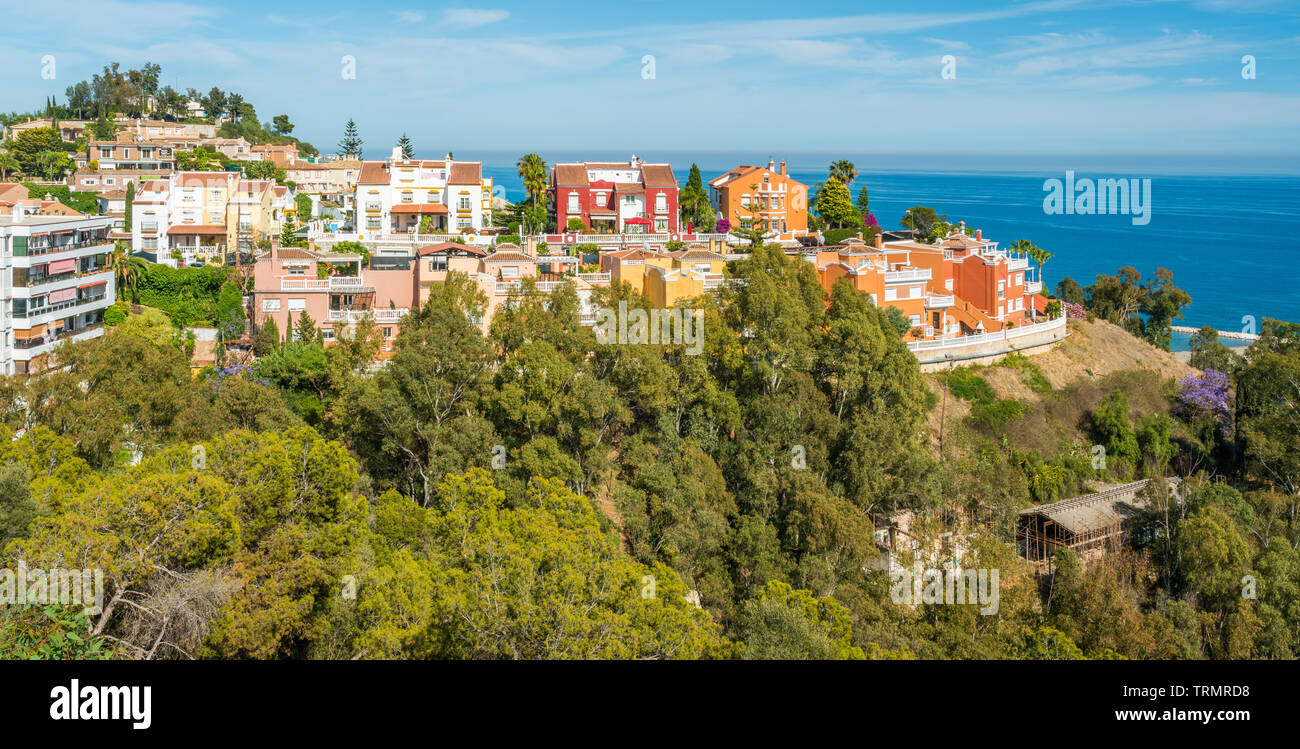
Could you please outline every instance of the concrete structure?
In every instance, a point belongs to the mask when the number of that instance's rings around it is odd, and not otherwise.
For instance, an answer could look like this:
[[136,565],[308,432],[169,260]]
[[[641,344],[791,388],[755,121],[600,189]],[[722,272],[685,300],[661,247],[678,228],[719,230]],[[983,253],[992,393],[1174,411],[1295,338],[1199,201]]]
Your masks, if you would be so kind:
[[[786,161],[782,160],[778,171],[774,162],[770,161],[766,168],[745,165],[739,166],[710,181],[711,197],[718,219],[727,221],[735,229],[747,229],[756,224],[764,229],[771,240],[791,240],[807,235],[808,187],[787,175]],[[699,227],[710,230],[714,227]]]
[[390,158],[384,161],[366,161],[362,163],[355,194],[357,231],[363,235],[377,238],[388,233],[416,233],[425,218],[431,219],[431,233],[477,233],[491,225],[492,179],[483,177],[481,162],[445,160],[407,160],[402,158],[400,148],[394,148]]
[[593,162],[557,163],[551,168],[549,190],[551,216],[558,231],[566,231],[570,219],[580,220],[586,230],[598,233],[678,233],[679,226],[678,183],[668,163],[647,164],[634,155],[628,162]]
[[37,373],[48,367],[50,353],[63,342],[84,340],[101,335],[104,310],[114,302],[114,282],[109,260],[113,245],[108,233],[113,219],[107,217],[0,215],[0,375]]

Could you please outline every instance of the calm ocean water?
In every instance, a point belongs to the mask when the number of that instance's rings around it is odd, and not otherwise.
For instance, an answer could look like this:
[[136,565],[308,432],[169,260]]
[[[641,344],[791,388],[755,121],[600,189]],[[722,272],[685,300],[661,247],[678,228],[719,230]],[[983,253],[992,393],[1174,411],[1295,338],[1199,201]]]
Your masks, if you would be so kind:
[[[872,212],[884,228],[896,228],[907,207],[928,205],[954,222],[961,220],[1004,245],[1025,237],[1054,254],[1045,267],[1045,284],[1051,288],[1066,275],[1087,286],[1099,274],[1111,274],[1129,264],[1148,277],[1160,266],[1172,270],[1174,282],[1194,299],[1179,324],[1197,326],[1208,324],[1223,330],[1242,330],[1249,320],[1270,317],[1300,321],[1300,277],[1295,258],[1300,252],[1300,177],[1284,175],[1253,176],[1172,174],[1117,169],[1089,170],[1067,164],[1055,173],[1041,167],[1028,171],[869,168],[870,158],[854,158],[860,175],[852,187],[854,197],[862,184],[868,187]],[[1136,227],[1126,215],[1046,215],[1043,208],[1045,178],[1063,179],[1065,168],[1075,169],[1077,177],[1102,178],[1151,178],[1151,221]],[[705,182],[737,164],[767,162],[765,157],[726,155],[643,154],[649,160],[670,159],[680,183],[685,184],[692,160],[700,165]],[[482,154],[486,174],[505,187],[507,199],[516,200],[524,194],[513,163],[518,155]],[[807,158],[790,160],[789,173],[810,186],[825,178],[827,161]],[[627,154],[541,153],[548,160],[627,158]]]

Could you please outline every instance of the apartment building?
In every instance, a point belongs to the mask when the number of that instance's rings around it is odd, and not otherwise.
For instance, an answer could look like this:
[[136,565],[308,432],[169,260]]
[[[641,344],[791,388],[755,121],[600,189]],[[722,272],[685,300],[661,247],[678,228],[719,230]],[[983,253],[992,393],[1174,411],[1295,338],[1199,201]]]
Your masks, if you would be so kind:
[[167,178],[170,170],[97,169],[96,169],[83,168],[76,171],[68,180],[69,188],[80,191],[126,190],[129,185],[135,184],[138,191],[143,181]]
[[873,248],[852,239],[839,247],[827,248],[806,257],[815,264],[822,284],[828,291],[841,278],[868,294],[878,306],[898,308],[912,323],[921,338],[998,332],[1034,321],[1046,304],[1039,282],[1027,282],[1028,258],[998,249],[998,242],[982,238],[982,230],[968,237],[963,222],[940,243],[932,245],[911,241],[884,242],[879,235]]
[[171,171],[175,169],[177,144],[169,140],[140,140],[135,135],[127,133],[119,133],[115,139],[107,141],[90,141],[87,146],[87,165],[95,165],[98,170],[110,171],[117,170]]
[[21,211],[0,215],[0,374],[9,375],[38,373],[50,365],[50,353],[63,342],[84,340],[101,335],[104,310],[114,302],[114,278],[109,259],[113,246],[109,234],[112,219],[103,217],[25,215]]
[[771,240],[790,240],[807,235],[808,187],[787,175],[786,161],[782,160],[778,170],[774,161],[770,161],[766,168],[745,165],[739,166],[710,181],[711,198],[719,219],[728,221],[731,226],[748,230],[756,224],[764,229]]
[[232,160],[239,161],[254,161],[261,160],[260,156],[253,153],[251,144],[243,138],[209,138],[200,140],[197,145],[210,148]]
[[160,262],[205,263],[225,263],[236,251],[251,254],[259,241],[279,234],[285,216],[293,207],[293,193],[271,180],[246,180],[238,172],[179,172],[160,180],[153,180],[143,183],[133,202],[131,235],[132,249],[156,254]]
[[680,300],[701,296],[705,291],[718,289],[724,284],[724,271],[727,261],[725,256],[709,249],[689,248],[671,252],[644,248],[601,253],[601,271],[609,274],[609,282],[623,281],[648,297],[655,307],[664,308],[672,307]]
[[355,206],[354,202],[362,164],[361,160],[339,160],[322,163],[315,163],[300,159],[286,168],[286,179],[295,183],[295,193],[311,195],[316,200],[322,199],[331,201],[339,206],[345,212],[353,210]]
[[366,161],[361,164],[355,194],[357,231],[371,236],[387,233],[416,233],[425,218],[431,219],[432,233],[478,233],[491,225],[493,179],[483,176],[481,162],[452,160],[407,160],[402,158],[401,148],[394,148],[389,159],[382,161]]
[[558,231],[565,231],[571,218],[581,220],[585,230],[597,233],[675,233],[679,231],[678,183],[669,163],[646,163],[633,155],[628,162],[591,162],[557,163],[551,168],[549,184],[551,215]]
[[297,163],[298,159],[298,152],[296,146],[292,145],[253,145],[250,152],[261,160],[270,162],[281,168],[287,168]]

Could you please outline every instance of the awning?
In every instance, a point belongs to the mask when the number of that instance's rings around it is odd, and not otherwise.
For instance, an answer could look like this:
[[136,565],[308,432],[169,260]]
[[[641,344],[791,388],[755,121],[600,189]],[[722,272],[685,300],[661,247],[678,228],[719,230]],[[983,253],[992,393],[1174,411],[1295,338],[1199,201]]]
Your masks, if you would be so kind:
[[639,218],[629,218],[624,221],[624,223],[629,224],[641,224],[648,225],[652,223],[649,219]]
[[440,204],[422,203],[396,204],[390,209],[390,213],[397,214],[448,214],[447,206]]
[[14,329],[14,336],[16,340],[29,340],[43,337],[46,333],[47,327],[44,323],[27,330]]
[[55,261],[48,264],[48,275],[54,275],[75,271],[77,267],[77,258],[68,259]]
[[102,287],[106,285],[107,281],[100,281],[93,283],[85,284],[78,287],[80,289],[86,289],[91,288]]
[[169,227],[166,233],[170,235],[205,235],[216,234],[225,235],[227,231],[226,227],[222,225],[189,225],[183,224]]
[[48,304],[52,305],[77,299],[77,288],[73,287],[61,289],[53,291],[48,294]]

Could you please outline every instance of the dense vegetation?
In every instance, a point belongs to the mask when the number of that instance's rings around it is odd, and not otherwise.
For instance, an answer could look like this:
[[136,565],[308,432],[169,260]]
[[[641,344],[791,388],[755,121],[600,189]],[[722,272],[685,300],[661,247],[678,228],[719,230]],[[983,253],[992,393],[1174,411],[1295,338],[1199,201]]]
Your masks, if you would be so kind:
[[[1003,363],[1037,398],[1000,399],[981,368],[926,378],[885,313],[845,284],[826,295],[808,264],[763,246],[730,269],[743,282],[694,302],[704,315],[704,351],[691,356],[684,345],[605,345],[578,321],[578,298],[565,286],[546,296],[527,289],[496,315],[486,338],[473,324],[486,300],[455,275],[406,320],[387,366],[367,372],[380,340],[372,323],[326,348],[304,328],[296,340],[267,329],[261,359],[192,378],[178,342],[127,327],[63,351],[65,370],[0,385],[0,503],[0,541],[7,564],[104,568],[107,610],[85,625],[29,607],[0,611],[0,647],[5,655],[32,654],[32,631],[75,634],[85,642],[37,653],[47,658],[111,652],[119,657],[820,658],[1294,657],[1300,645],[1300,560],[1295,513],[1300,484],[1296,390],[1300,377],[1300,326],[1272,322],[1223,388],[1208,374],[1180,384],[1133,371],[1054,390],[1032,363],[1018,357]],[[1017,509],[1085,490],[1086,482],[1169,474],[1188,477],[1181,504],[1160,496],[1139,525],[1135,549],[1086,567],[1064,554],[1047,596],[1015,551],[1012,520]],[[888,575],[875,571],[874,525],[907,509],[924,538],[955,530],[965,541],[964,567],[1000,569],[1000,608],[990,616],[969,605],[893,605]],[[600,292],[606,305],[651,306],[626,285]],[[969,414],[936,437],[930,420],[962,404]],[[1105,469],[1089,463],[1094,443],[1108,449]],[[1259,581],[1254,599],[1238,594],[1246,575]]]

